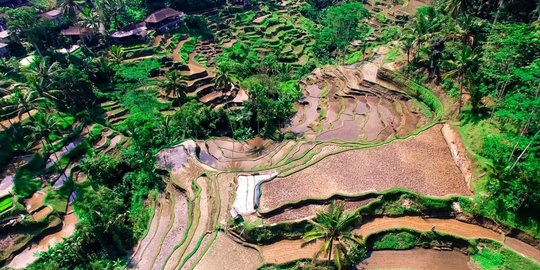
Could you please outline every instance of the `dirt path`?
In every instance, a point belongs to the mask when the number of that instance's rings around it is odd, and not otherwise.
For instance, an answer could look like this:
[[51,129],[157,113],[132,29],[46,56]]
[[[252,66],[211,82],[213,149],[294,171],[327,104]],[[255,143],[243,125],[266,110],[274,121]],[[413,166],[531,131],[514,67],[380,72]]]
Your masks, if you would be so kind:
[[427,270],[437,269],[438,270],[457,270],[474,269],[469,266],[470,259],[468,256],[456,251],[438,251],[430,249],[421,249],[417,249],[398,251],[391,250],[377,251],[372,252],[369,258],[366,259],[362,264],[358,265],[358,269],[404,269]]
[[0,131],[2,131],[5,129],[9,128],[11,125],[12,124],[18,123],[23,121],[30,117],[29,114],[32,116],[34,116],[37,112],[38,111],[34,109],[30,111],[28,112],[30,113],[24,113],[20,116],[22,117],[17,116],[12,118],[8,120],[1,121],[0,124]]
[[[379,218],[364,224],[359,229],[355,229],[355,233],[365,238],[372,234],[383,231],[392,229],[407,228],[422,231],[430,231],[435,225],[436,231],[470,239],[488,239],[503,243],[509,248],[536,261],[540,262],[540,250],[539,250],[516,239],[510,238],[504,239],[503,235],[486,228],[479,226],[462,222],[452,219],[424,219],[420,217],[400,217],[398,218]],[[302,247],[303,240],[288,240],[261,247],[261,252],[265,262],[270,263],[283,263],[305,258],[310,258],[316,251],[319,245],[309,245]]]
[[183,44],[190,40],[192,38],[186,38],[188,39],[181,40],[174,49],[172,54],[173,62],[178,62],[182,61],[182,59],[180,55],[180,49],[182,48]]

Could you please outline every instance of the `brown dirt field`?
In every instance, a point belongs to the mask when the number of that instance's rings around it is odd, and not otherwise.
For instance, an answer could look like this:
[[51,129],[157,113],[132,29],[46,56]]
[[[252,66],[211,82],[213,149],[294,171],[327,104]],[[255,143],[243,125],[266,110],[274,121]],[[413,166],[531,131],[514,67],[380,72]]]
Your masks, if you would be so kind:
[[172,55],[173,60],[174,62],[178,62],[182,61],[180,54],[180,49],[182,48],[183,44],[190,40],[192,38],[186,38],[188,39],[181,40],[174,49]]
[[[399,136],[410,133],[428,121],[424,115],[418,113],[412,114],[411,111],[418,111],[417,106],[404,94],[391,83],[377,79],[377,72],[378,68],[376,64],[366,64],[359,68],[347,67],[327,67],[323,69],[317,69],[310,74],[308,78],[300,83],[304,93],[304,98],[296,104],[297,112],[284,131],[289,131],[310,140],[314,139],[320,141],[362,141],[377,142],[384,141],[392,137]],[[398,107],[407,107],[398,111]],[[409,100],[403,103],[402,100]]]
[[[316,215],[317,211],[323,210],[327,208],[327,204],[312,204],[304,206],[297,208],[291,208],[287,209],[283,212],[270,217],[264,219],[264,223],[269,224],[280,222],[292,221],[310,218]],[[342,201],[345,205],[345,210],[348,211],[354,210],[367,204],[373,200],[371,199],[365,199],[367,200],[355,201]]]
[[456,164],[460,169],[463,174],[468,185],[470,188],[470,182],[472,178],[472,165],[471,161],[467,156],[467,152],[465,146],[462,141],[457,130],[448,124],[444,124],[442,131],[444,137],[451,151],[452,156]]
[[235,242],[228,236],[224,233],[220,232],[215,242],[195,268],[197,270],[229,270],[252,269],[256,269],[261,265],[263,261],[258,251],[254,249],[243,246]]
[[452,194],[471,195],[463,176],[454,163],[447,145],[440,131],[441,126],[437,125],[416,136],[379,147],[349,151],[327,157],[319,162],[299,172],[283,178],[277,178],[261,185],[262,194],[260,204],[262,211],[267,211],[285,203],[302,200],[308,198],[327,198],[336,193],[345,194],[356,194],[387,190],[393,188],[405,188],[421,194],[436,196],[444,196]]
[[52,209],[50,206],[46,206],[38,210],[33,213],[32,214],[32,219],[35,221],[39,221],[43,219],[49,215],[52,211]]
[[[33,262],[38,259],[36,253],[45,251],[49,248],[61,242],[65,238],[70,237],[74,233],[76,225],[78,222],[78,218],[72,210],[71,213],[64,216],[63,224],[61,230],[55,233],[46,236],[42,238],[39,242],[30,244],[27,248],[20,253],[15,256],[9,264],[8,267],[17,269],[24,268]],[[70,212],[70,209],[67,210]]]
[[[365,238],[372,234],[391,229],[408,228],[420,231],[431,231],[432,227],[436,226],[436,231],[466,238],[477,239],[481,238],[497,241],[502,243],[503,239],[502,235],[491,230],[483,227],[458,221],[453,219],[424,219],[420,217],[409,217],[389,218],[386,217],[382,218],[378,218],[361,225],[354,233]],[[261,252],[266,263],[275,263],[279,264],[305,258],[311,258],[318,248],[316,244],[309,245],[302,247],[303,240],[284,240],[273,244],[261,247]],[[511,238],[507,238],[504,243],[507,247],[532,259],[540,261],[540,250],[516,239]]]
[[168,227],[171,220],[171,208],[170,201],[163,197],[158,201],[162,206],[161,212],[154,218],[159,218],[159,224],[155,233],[156,234],[150,235],[150,234],[146,237],[151,237],[150,241],[149,241],[147,246],[140,248],[143,248],[140,260],[135,261],[133,268],[138,269],[152,269],[153,265],[154,258],[158,255],[159,250],[163,240],[167,233]]
[[101,134],[101,138],[94,146],[95,148],[99,148],[103,146],[106,143],[108,136],[112,134],[112,130],[111,129],[107,129],[106,131]]
[[371,253],[370,257],[365,260],[362,264],[358,265],[358,269],[399,269],[430,270],[434,269],[443,270],[457,270],[474,269],[469,266],[470,258],[466,255],[456,251],[440,251],[429,249],[414,249],[410,250],[396,251],[392,250],[376,251]]
[[266,14],[268,15],[261,16],[254,19],[253,22],[254,24],[258,24],[262,22],[265,19],[271,15],[272,14]]
[[[20,118],[17,116],[11,119],[2,121],[0,123],[0,131],[2,131],[5,129],[10,127],[11,126],[10,122],[14,124],[17,123],[21,122],[25,120],[30,117],[29,116],[28,113],[23,113]],[[38,111],[34,109],[29,111],[30,115],[34,116],[37,112]]]
[[149,229],[147,235],[139,242],[135,248],[127,268],[132,268],[136,265],[138,261],[142,260],[142,256],[144,255],[144,251],[151,241],[157,230],[159,226],[160,218],[161,204],[157,202],[155,209],[154,215],[151,221]]
[[111,139],[108,147],[101,152],[103,153],[107,153],[114,149],[117,144],[121,141],[122,137],[121,135],[117,135]]
[[34,193],[31,198],[25,200],[26,209],[28,212],[32,212],[34,211],[43,205],[43,202],[46,195],[46,193],[42,191],[38,191]]
[[[169,260],[167,265],[166,265],[165,269],[174,269],[180,265],[188,253],[189,254],[196,246],[197,242],[201,236],[207,232],[212,230],[212,228],[208,229],[207,225],[213,218],[211,206],[212,202],[210,201],[213,195],[209,189],[211,185],[210,180],[204,177],[197,178],[197,183],[201,189],[199,205],[194,206],[200,210],[200,216],[198,225],[196,228],[192,227],[191,230],[196,229],[190,242],[187,242],[181,247],[176,250]],[[184,249],[186,244],[188,248]],[[183,254],[180,253],[183,251]]]
[[415,0],[409,0],[407,6],[403,8],[401,8],[401,10],[407,13],[412,15],[416,14],[417,9],[420,7],[428,5],[432,1],[428,0],[422,0],[424,1]]
[[231,39],[230,41],[223,44],[222,43],[222,47],[227,48],[233,47],[231,46],[238,40],[234,39]]
[[173,209],[174,217],[171,229],[169,231],[160,247],[160,251],[154,264],[152,269],[161,269],[165,262],[165,259],[173,252],[173,248],[179,243],[184,236],[185,231],[187,227],[188,219],[188,204],[187,199],[184,194],[175,188],[170,186],[170,196],[174,198],[174,202]]

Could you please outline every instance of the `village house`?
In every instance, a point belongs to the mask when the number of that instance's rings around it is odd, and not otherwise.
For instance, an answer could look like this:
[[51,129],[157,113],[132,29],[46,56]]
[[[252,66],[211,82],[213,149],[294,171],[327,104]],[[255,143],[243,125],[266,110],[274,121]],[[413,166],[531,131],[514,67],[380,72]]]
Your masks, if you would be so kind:
[[117,31],[111,34],[111,38],[117,42],[129,42],[139,40],[146,38],[147,34],[147,28],[144,23],[137,23],[139,24],[134,24],[126,27],[119,31]]
[[58,22],[59,21],[60,21],[62,16],[62,12],[58,9],[55,9],[48,11],[41,14],[40,13],[40,17],[43,19],[47,19]]
[[165,8],[155,12],[148,16],[145,22],[147,29],[154,29],[160,32],[166,31],[177,26],[182,23],[182,19],[185,15],[184,12],[178,11],[171,8]]
[[60,34],[75,41],[81,40],[85,42],[93,40],[94,36],[94,33],[89,29],[84,27],[76,26],[69,26],[71,27],[61,30]]

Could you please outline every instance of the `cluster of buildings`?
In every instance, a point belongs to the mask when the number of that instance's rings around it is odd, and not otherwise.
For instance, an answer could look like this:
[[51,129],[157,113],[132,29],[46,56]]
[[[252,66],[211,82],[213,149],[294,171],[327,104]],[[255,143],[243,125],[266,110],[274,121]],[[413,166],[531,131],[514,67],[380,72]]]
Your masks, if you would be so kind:
[[[124,42],[146,38],[148,30],[154,30],[157,32],[163,32],[176,27],[182,23],[185,13],[171,8],[164,8],[150,14],[143,22],[131,25],[113,33],[109,36],[116,42]],[[76,25],[72,25],[67,28],[61,30],[60,35],[75,41],[81,40],[84,41],[93,41],[97,33],[86,27]],[[7,18],[6,14],[0,13],[0,57],[6,57],[10,55],[9,47],[10,39],[10,34],[6,25]],[[40,18],[60,22],[62,18],[62,12],[58,9],[54,9],[40,14]],[[0,6],[17,7],[26,3],[22,0],[0,0]]]

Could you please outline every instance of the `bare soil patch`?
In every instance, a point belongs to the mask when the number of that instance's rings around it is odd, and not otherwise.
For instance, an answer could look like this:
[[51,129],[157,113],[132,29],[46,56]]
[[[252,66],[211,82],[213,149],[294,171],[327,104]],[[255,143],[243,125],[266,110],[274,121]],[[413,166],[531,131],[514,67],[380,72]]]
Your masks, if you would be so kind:
[[394,137],[408,134],[425,124],[428,120],[426,116],[420,113],[418,106],[414,103],[392,83],[380,80],[377,76],[378,67],[374,64],[367,64],[359,68],[351,67],[329,67],[322,69],[317,69],[309,75],[310,76],[299,84],[304,90],[304,97],[296,105],[297,114],[292,118],[288,127],[284,129],[304,138],[322,141],[347,141],[380,142]]
[[393,250],[375,251],[371,253],[370,257],[365,260],[362,264],[358,265],[358,269],[399,269],[430,270],[434,269],[443,270],[461,270],[470,269],[469,264],[470,259],[468,256],[457,251],[440,251],[429,249],[414,249],[410,250],[395,251]]
[[140,258],[139,260],[131,261],[135,263],[132,264],[134,269],[152,269],[154,260],[158,254],[163,241],[168,231],[171,220],[171,209],[172,207],[170,201],[163,196],[159,201],[161,205],[161,211],[154,217],[159,219],[159,223],[154,234],[146,236],[151,238],[146,246],[142,247]]
[[441,133],[441,126],[437,125],[416,136],[401,141],[397,141],[381,147],[349,151],[327,157],[312,166],[286,177],[276,179],[261,185],[262,194],[260,205],[265,212],[288,202],[298,201],[309,198],[327,198],[336,193],[353,195],[370,192],[382,191],[394,188],[405,188],[421,194],[436,196],[444,196],[452,194],[470,195],[471,194],[460,171],[455,165],[447,145]]
[[154,269],[160,269],[164,266],[166,258],[172,253],[175,246],[183,239],[188,222],[188,204],[186,196],[181,192],[173,187],[169,187],[170,195],[174,201],[174,205],[172,205],[174,217],[172,221],[172,226],[166,236],[160,248],[160,251],[157,257],[156,261],[153,266]]
[[8,267],[18,269],[26,267],[38,259],[37,254],[45,251],[57,244],[61,242],[64,238],[68,238],[74,233],[77,222],[78,224],[78,219],[73,211],[67,211],[71,213],[66,215],[65,214],[61,230],[51,234],[50,234],[31,244],[25,249],[20,253],[15,256],[9,264]]
[[219,234],[215,242],[195,268],[197,270],[227,270],[250,269],[256,269],[261,265],[263,261],[258,251],[254,249],[239,244],[234,241],[224,233],[219,233]]
[[[328,204],[310,204],[296,208],[289,208],[280,213],[264,219],[265,223],[269,224],[281,222],[295,221],[310,218],[315,216],[318,211],[323,211],[327,208]],[[371,199],[365,199],[367,200],[353,201],[343,201],[346,211],[352,211],[357,209],[367,204],[373,200]]]
[[[378,218],[361,225],[354,233],[365,238],[372,234],[388,230],[406,228],[422,231],[431,231],[434,226],[437,233],[440,232],[472,239],[489,239],[503,243],[503,236],[489,229],[480,226],[462,222],[452,219],[436,219],[434,218],[424,219],[420,217],[407,217],[391,218],[386,217],[382,218]],[[266,264],[268,263],[280,264],[301,259],[311,258],[318,248],[318,243],[303,246],[303,240],[284,240],[273,244],[260,247]],[[532,246],[513,238],[507,238],[504,244],[509,248],[533,259],[539,261],[540,251]],[[436,266],[428,269],[439,269]]]
[[52,211],[52,208],[49,206],[45,206],[40,209],[32,213],[32,219],[35,221],[39,221],[43,219],[49,215]]

